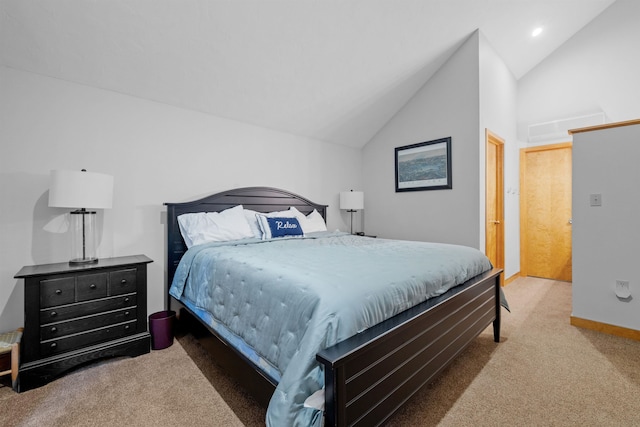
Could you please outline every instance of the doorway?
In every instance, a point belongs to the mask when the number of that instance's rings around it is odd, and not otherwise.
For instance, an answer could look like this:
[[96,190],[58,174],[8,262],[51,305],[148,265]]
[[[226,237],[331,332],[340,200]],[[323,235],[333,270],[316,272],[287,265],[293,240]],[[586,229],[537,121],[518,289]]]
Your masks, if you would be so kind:
[[565,281],[572,281],[571,201],[572,193],[572,143],[566,143],[520,149],[520,175],[521,255],[521,275]]
[[485,233],[485,253],[495,268],[504,268],[504,193],[503,189],[504,175],[504,140],[486,128],[485,133],[486,157],[485,202],[485,218],[486,222]]

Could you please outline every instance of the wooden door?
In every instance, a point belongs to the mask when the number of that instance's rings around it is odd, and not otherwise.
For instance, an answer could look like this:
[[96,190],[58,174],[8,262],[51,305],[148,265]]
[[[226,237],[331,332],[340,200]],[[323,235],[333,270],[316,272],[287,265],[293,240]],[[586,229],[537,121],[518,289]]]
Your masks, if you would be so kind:
[[485,252],[495,268],[504,268],[504,197],[503,184],[504,140],[486,129],[486,171],[485,204],[486,208],[485,213],[486,222],[485,233]]
[[571,214],[571,196],[572,184],[571,175],[572,143],[565,143],[521,149],[520,155],[521,171],[521,275],[539,277],[565,281],[572,281]]

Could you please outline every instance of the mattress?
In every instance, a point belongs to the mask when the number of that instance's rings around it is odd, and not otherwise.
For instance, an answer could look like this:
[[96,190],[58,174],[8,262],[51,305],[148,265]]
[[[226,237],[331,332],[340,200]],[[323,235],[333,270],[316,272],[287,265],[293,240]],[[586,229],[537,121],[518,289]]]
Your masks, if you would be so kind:
[[315,358],[317,352],[360,332],[430,298],[440,295],[450,289],[491,268],[489,260],[478,250],[465,246],[368,238],[344,233],[320,232],[303,237],[268,240],[247,239],[231,242],[217,242],[192,247],[181,259],[169,293],[181,301],[248,357],[278,384],[267,411],[267,425],[322,425],[322,411],[304,406],[305,399],[323,387],[323,373]]

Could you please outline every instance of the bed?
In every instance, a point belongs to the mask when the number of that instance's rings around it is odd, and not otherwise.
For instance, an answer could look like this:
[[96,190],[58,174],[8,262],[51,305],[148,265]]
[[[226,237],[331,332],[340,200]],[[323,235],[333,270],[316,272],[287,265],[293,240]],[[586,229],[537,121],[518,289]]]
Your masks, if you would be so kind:
[[[167,203],[167,265],[170,308],[194,319],[224,346],[218,346],[238,360],[227,364],[235,369],[239,378],[247,378],[247,366],[256,374],[246,381],[256,390],[256,377],[261,391],[271,395],[267,416],[267,425],[378,425],[383,423],[417,391],[432,380],[485,329],[492,324],[495,342],[500,341],[501,287],[501,270],[492,268],[484,256],[478,257],[473,249],[420,242],[400,242],[328,232],[311,233],[301,238],[248,239],[234,242],[216,242],[193,246],[188,251],[178,221],[180,215],[207,212],[223,212],[241,205],[243,209],[263,213],[295,209],[303,216],[319,215],[326,219],[326,207],[284,190],[265,187],[250,187],[227,191],[187,203]],[[405,286],[401,280],[393,292],[378,286],[378,277],[387,274],[373,266],[365,268],[362,259],[373,258],[376,265],[396,251],[408,259],[424,250],[436,257],[442,256],[456,268],[455,283],[433,289],[431,282],[448,282],[452,280],[418,280]],[[329,290],[321,284],[348,279],[350,286]],[[421,277],[422,272],[411,270],[420,262],[408,262],[400,270],[410,272],[410,277]],[[328,307],[322,294],[339,293],[335,307]],[[301,291],[282,287],[287,280],[304,283]],[[325,258],[344,269],[320,268]],[[211,280],[217,284],[214,288],[204,289],[199,283]],[[247,285],[250,276],[255,276],[266,283]],[[230,308],[234,300],[242,300],[245,308]],[[271,340],[264,331],[281,328]],[[462,277],[459,269],[475,272],[472,277]],[[471,256],[468,267],[457,258]],[[221,278],[210,279],[213,270],[219,271]],[[318,396],[324,405],[311,403]],[[391,303],[382,294],[389,294],[395,302]],[[421,292],[434,295],[425,300]],[[234,270],[239,263],[247,270]],[[269,306],[272,314],[258,304]],[[346,297],[352,294],[355,299],[349,302]]]

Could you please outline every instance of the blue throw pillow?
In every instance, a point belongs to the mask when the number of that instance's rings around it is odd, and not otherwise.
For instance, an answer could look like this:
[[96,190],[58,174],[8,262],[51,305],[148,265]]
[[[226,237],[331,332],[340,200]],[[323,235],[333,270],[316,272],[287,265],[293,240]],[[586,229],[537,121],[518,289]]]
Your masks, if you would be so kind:
[[289,217],[269,217],[265,215],[261,215],[257,215],[259,225],[262,232],[262,239],[264,240],[288,236],[303,236],[303,231],[297,218]]

